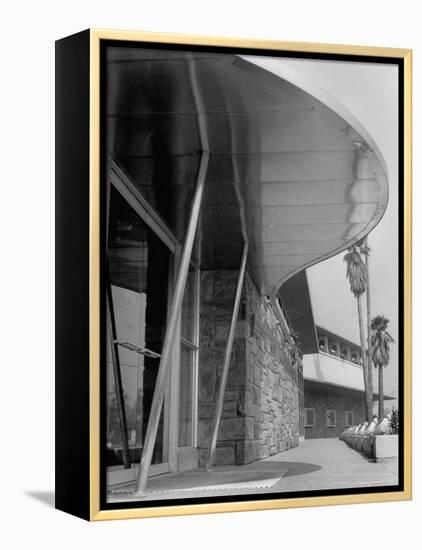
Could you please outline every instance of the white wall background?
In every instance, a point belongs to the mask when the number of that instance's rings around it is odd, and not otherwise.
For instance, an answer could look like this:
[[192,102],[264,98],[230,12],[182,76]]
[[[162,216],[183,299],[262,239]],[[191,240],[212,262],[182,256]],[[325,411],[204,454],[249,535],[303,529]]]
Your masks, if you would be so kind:
[[[393,548],[416,548],[420,539],[421,490],[420,475],[415,472],[415,498],[413,502],[348,506],[102,523],[91,525],[56,511],[46,504],[53,487],[53,449],[54,265],[53,261],[54,155],[54,40],[90,26],[143,30],[273,39],[407,47],[415,49],[414,110],[414,152],[420,151],[421,37],[418,1],[356,0],[347,3],[334,0],[282,1],[213,0],[208,2],[159,0],[154,2],[102,0],[59,2],[15,0],[1,4],[0,122],[2,159],[0,212],[1,266],[1,397],[0,402],[1,436],[0,501],[1,513],[0,544],[5,548],[164,548],[171,545],[186,548],[259,548],[264,546],[320,549]],[[416,275],[420,270],[421,216],[416,215],[414,230]],[[415,153],[414,192],[415,208],[420,207],[420,160]],[[421,380],[421,365],[414,361],[414,389],[419,389]],[[415,435],[415,465],[420,457],[420,439]],[[414,331],[416,340],[421,329],[420,321],[415,317]],[[415,312],[420,304],[420,294],[415,284]],[[415,418],[420,417],[420,402],[414,401]]]

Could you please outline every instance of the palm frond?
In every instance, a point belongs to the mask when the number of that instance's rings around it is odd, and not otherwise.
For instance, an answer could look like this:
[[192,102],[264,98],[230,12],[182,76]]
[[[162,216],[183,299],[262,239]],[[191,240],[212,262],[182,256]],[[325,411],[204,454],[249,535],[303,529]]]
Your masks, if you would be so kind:
[[390,353],[390,343],[394,343],[394,340],[390,333],[387,331],[388,325],[390,321],[385,317],[381,315],[378,315],[371,320],[371,332],[372,358],[375,366],[384,366],[389,363]]
[[349,281],[351,292],[357,297],[361,295],[366,289],[366,283],[367,279],[366,272],[366,268],[358,249],[356,246],[351,246],[348,250],[344,257],[344,261],[347,263],[346,276]]

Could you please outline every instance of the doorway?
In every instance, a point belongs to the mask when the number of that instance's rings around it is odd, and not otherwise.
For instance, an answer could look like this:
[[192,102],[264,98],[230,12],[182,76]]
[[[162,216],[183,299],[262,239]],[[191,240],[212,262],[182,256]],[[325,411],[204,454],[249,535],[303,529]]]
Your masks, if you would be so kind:
[[[112,320],[107,336],[106,357],[107,385],[107,466],[109,483],[117,483],[134,478],[141,457],[158,370],[160,355],[165,333],[170,286],[169,281],[170,267],[173,261],[173,254],[152,229],[130,205],[115,187],[111,186],[109,201],[108,228],[107,283],[110,289],[107,314]],[[160,420],[158,433],[153,454],[151,475],[169,472],[169,400],[167,391]],[[122,392],[120,402],[117,387],[120,382]],[[122,415],[126,429],[122,430]],[[113,346],[116,351],[113,357]]]

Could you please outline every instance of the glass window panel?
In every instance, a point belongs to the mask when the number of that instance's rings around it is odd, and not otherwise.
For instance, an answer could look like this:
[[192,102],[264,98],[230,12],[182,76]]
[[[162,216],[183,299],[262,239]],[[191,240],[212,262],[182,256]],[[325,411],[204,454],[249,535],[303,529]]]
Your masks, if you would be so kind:
[[305,411],[305,418],[306,426],[311,427],[315,425],[315,416],[314,409],[312,408],[306,408]]
[[327,410],[326,413],[326,426],[331,427],[335,427],[336,425],[336,411],[334,410]]
[[[112,189],[110,196],[108,251],[108,262],[112,292],[112,302],[118,340],[160,353],[162,347],[166,322],[168,293],[168,278],[171,253],[167,248],[116,190]],[[118,350],[123,390],[131,462],[139,462],[147,426],[158,369],[158,359],[145,356],[120,344]],[[107,334],[106,358],[107,370],[107,462],[109,466],[122,464],[122,436],[119,422],[112,360],[110,335]],[[163,463],[166,459],[166,450],[164,444],[164,414],[161,415],[152,463]]]
[[117,48],[109,47],[107,51],[107,99],[106,103],[107,155],[120,166],[154,209],[158,212],[179,239],[183,241],[200,159],[200,149],[197,116],[191,90],[186,84],[189,79],[189,71],[185,53],[174,56],[174,52],[157,50]]

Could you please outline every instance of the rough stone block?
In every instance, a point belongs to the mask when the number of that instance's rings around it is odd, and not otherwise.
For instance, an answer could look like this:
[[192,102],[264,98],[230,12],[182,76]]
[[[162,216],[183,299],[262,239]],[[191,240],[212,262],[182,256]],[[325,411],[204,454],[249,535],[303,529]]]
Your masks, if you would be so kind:
[[233,347],[231,361],[237,364],[242,365],[246,365],[246,344],[245,339],[241,338],[235,338],[233,343]]
[[254,401],[254,393],[252,389],[247,389],[243,394],[243,404],[244,410],[246,415],[250,416],[254,416],[255,412]]
[[[215,403],[199,403],[198,408],[198,415],[200,419],[213,419],[215,414]],[[225,398],[223,405],[223,409],[222,416],[223,418],[228,417],[235,417],[237,414],[237,410],[236,401],[228,401],[227,402]]]
[[245,417],[244,432],[244,439],[253,439],[254,435],[254,418],[252,417]]
[[235,449],[235,463],[238,465],[245,464],[249,464],[255,461],[259,458],[259,442],[251,440],[253,441],[237,441]]
[[238,388],[242,385],[245,385],[246,379],[245,365],[235,365],[231,364],[228,373],[227,384],[227,388],[231,390]]
[[214,323],[213,319],[211,315],[201,316],[200,329],[200,344],[201,350],[208,347],[213,346],[215,338],[214,337]]
[[218,441],[225,441],[239,439],[245,439],[245,419],[242,417],[235,418],[222,418],[221,420],[218,437]]
[[255,364],[254,369],[254,382],[258,387],[261,385],[262,375],[262,370],[260,365],[259,364]]
[[235,334],[236,338],[240,338],[245,339],[248,333],[247,322],[238,319],[236,326],[236,329]]
[[219,300],[223,299],[229,301],[233,301],[235,289],[236,281],[235,275],[228,272],[224,273],[222,272],[218,272],[218,276],[217,274],[214,281],[214,290],[213,294],[214,298]]
[[263,459],[268,457],[269,455],[270,457],[269,451],[269,447],[265,445],[261,445],[259,448],[258,455],[259,459]]
[[[218,363],[213,361],[205,361],[201,363],[201,367],[199,370],[199,400],[203,402],[210,402],[214,401],[215,394],[217,381],[217,367]],[[215,353],[211,354],[215,356]]]
[[209,419],[201,419],[201,417],[198,421],[198,447],[209,447],[211,436],[213,422],[211,418]]
[[[235,465],[235,448],[234,443],[227,445],[222,446],[217,444],[215,456],[214,465]],[[200,448],[198,454],[199,462],[199,466],[205,466],[208,455],[208,448]]]
[[225,344],[228,338],[230,324],[229,322],[226,318],[216,318],[214,321],[214,337],[215,341],[223,341]]

